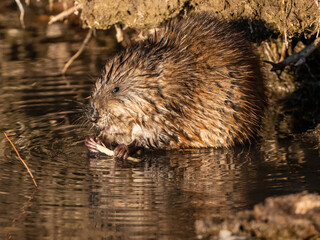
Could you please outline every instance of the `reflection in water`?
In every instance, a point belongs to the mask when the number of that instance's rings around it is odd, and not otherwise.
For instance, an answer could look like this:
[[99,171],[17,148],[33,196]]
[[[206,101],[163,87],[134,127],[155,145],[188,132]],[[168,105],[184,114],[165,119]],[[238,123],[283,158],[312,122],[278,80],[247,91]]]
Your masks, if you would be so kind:
[[[39,185],[39,190],[35,191],[30,177],[5,139],[0,133],[0,238],[25,239],[195,239],[194,222],[198,219],[213,216],[221,218],[247,208],[269,196],[305,190],[320,192],[320,173],[319,148],[307,139],[296,139],[290,133],[286,119],[277,126],[279,109],[270,109],[263,133],[263,138],[257,145],[245,146],[229,149],[211,149],[186,152],[173,151],[148,153],[143,155],[141,162],[116,161],[104,156],[96,157],[88,155],[82,139],[88,134],[88,128],[81,119],[81,104],[89,94],[92,85],[89,73],[95,76],[102,63],[115,47],[110,37],[98,35],[96,40],[92,41],[81,59],[75,61],[66,77],[59,76],[59,72],[67,60],[79,47],[84,35],[71,34],[73,41],[69,41],[65,34],[49,35],[45,25],[23,31],[18,28],[0,28],[0,34],[5,37],[0,39],[0,103],[0,131],[7,132],[32,170]],[[60,29],[63,34],[65,26],[57,24],[54,28]],[[107,43],[105,47],[99,43]]]
[[95,226],[99,229],[116,234],[134,234],[151,237],[156,234],[169,236],[173,239],[183,239],[192,238],[193,234],[194,221],[210,215],[223,216],[234,212],[234,209],[240,209],[247,205],[246,191],[246,181],[249,175],[255,173],[243,171],[251,160],[242,154],[234,151],[218,150],[206,150],[192,153],[172,152],[147,156],[141,163],[115,162],[108,159],[90,159],[89,163],[93,178],[92,182],[91,203],[94,207],[92,215],[99,216],[95,221]]

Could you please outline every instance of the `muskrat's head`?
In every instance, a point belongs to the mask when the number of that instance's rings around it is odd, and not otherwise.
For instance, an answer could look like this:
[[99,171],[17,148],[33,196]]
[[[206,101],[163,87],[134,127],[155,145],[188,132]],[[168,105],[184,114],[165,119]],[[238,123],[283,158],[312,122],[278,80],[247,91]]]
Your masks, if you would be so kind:
[[90,103],[87,114],[89,119],[94,125],[103,137],[109,141],[118,143],[129,144],[134,140],[132,136],[133,129],[140,129],[141,124],[154,108],[154,102],[153,97],[158,90],[157,78],[161,75],[158,64],[155,63],[141,51],[136,52],[132,49],[123,52],[108,61],[96,83],[95,88],[91,96]]

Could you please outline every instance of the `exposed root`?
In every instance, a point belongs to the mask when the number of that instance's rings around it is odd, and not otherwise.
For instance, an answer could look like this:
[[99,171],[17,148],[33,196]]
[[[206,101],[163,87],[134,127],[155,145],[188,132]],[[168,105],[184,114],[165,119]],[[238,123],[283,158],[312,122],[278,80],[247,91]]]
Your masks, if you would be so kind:
[[316,49],[320,46],[320,38],[317,38],[309,45],[299,52],[289,56],[280,62],[278,63],[271,62],[269,61],[264,61],[272,65],[272,67],[271,71],[275,71],[279,70],[282,72],[285,67],[293,63],[294,63],[293,67],[298,67],[305,63],[307,57]]
[[81,46],[77,52],[71,57],[65,65],[62,71],[62,74],[66,74],[65,73],[69,67],[73,62],[75,59],[79,57],[79,56],[83,51],[85,47],[91,38],[93,33],[93,29],[89,29],[89,30],[86,37],[83,42]]
[[[50,24],[51,24],[58,21],[61,21],[67,17],[72,14],[76,11],[80,10],[82,7],[82,5],[80,4],[78,5],[76,5],[66,10],[55,16],[52,16],[49,22],[47,23]],[[17,0],[15,1],[20,1],[18,0]]]
[[117,42],[119,43],[123,41],[124,40],[123,31],[120,25],[119,24],[115,24],[116,36]]
[[119,24],[117,24],[113,25],[115,26],[116,34],[116,38],[118,43],[122,44],[122,46],[127,47],[132,45],[131,42],[131,41],[126,31],[125,31],[127,28],[127,26],[126,26],[122,28]]

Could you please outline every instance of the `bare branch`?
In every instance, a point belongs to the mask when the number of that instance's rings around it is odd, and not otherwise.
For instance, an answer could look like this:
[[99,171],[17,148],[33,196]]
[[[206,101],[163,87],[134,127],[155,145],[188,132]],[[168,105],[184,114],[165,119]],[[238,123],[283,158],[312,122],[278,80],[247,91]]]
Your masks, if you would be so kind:
[[[60,21],[72,14],[76,11],[81,9],[82,7],[82,5],[80,4],[75,6],[74,6],[66,10],[55,16],[52,16],[49,22],[47,23],[50,24],[51,24],[55,22]],[[20,1],[18,0],[17,0],[15,1]]]
[[91,38],[93,31],[93,29],[89,29],[88,33],[87,33],[86,37],[83,42],[81,46],[77,52],[71,57],[65,65],[62,71],[62,75],[63,73],[64,75],[70,65],[72,64],[75,59],[79,57],[79,56],[83,51],[86,45],[89,41]]
[[18,7],[20,11],[20,22],[23,29],[25,28],[24,19],[24,14],[25,12],[23,6],[20,1],[21,0],[15,0],[17,5],[18,5]]
[[298,67],[303,64],[305,63],[307,57],[316,49],[320,46],[320,38],[317,38],[309,45],[302,50],[297,53],[293,54],[294,55],[289,56],[280,62],[279,63],[275,63],[268,61],[264,61],[272,65],[272,67],[271,71],[276,71],[278,70],[283,71],[284,67],[289,65],[293,63],[294,63],[293,67]]

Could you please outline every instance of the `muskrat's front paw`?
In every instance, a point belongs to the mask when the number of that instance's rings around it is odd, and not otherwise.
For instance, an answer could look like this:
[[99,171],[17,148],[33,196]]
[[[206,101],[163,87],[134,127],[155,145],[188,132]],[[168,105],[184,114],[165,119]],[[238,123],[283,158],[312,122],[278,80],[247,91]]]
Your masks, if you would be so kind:
[[114,150],[114,157],[117,158],[126,160],[128,158],[130,151],[128,146],[124,144],[119,144]]
[[85,144],[90,152],[98,153],[99,151],[97,147],[97,144],[102,145],[102,141],[101,143],[100,139],[96,138],[88,137],[90,138],[86,138],[85,140]]

